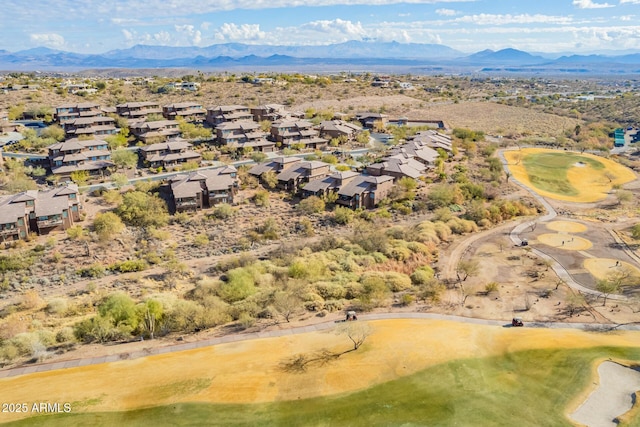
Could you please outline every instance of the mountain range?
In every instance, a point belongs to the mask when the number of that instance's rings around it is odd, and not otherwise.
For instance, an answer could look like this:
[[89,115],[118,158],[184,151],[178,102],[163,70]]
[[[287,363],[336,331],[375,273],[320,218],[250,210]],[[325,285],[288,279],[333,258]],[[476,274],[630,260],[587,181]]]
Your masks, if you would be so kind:
[[414,43],[349,41],[344,43],[319,46],[293,46],[253,45],[237,43],[217,44],[205,47],[178,47],[137,45],[127,49],[114,50],[99,54],[80,54],[41,47],[15,52],[0,50],[0,69],[10,71],[78,71],[92,69],[121,69],[182,68],[215,71],[231,70],[238,71],[343,71],[349,69],[365,69],[369,71],[395,71],[419,73],[424,72],[561,74],[571,73],[590,74],[628,74],[640,72],[640,53],[577,55],[567,55],[556,57],[550,54],[534,54],[511,48],[494,51],[489,49],[469,55],[443,45]]

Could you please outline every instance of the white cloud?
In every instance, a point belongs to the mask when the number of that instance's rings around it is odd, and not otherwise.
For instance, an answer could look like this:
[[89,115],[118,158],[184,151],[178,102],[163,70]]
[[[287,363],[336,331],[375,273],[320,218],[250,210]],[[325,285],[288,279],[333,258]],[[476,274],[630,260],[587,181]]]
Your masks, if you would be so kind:
[[530,24],[534,23],[547,24],[569,24],[573,22],[573,18],[569,16],[557,16],[538,14],[521,14],[517,15],[505,14],[478,14],[474,15],[469,15],[454,19],[447,22],[470,23],[478,25],[497,25],[520,24]]
[[351,38],[359,38],[367,35],[360,22],[354,23],[348,20],[336,19],[334,20],[322,20],[309,22],[299,27],[302,29],[308,29],[329,34],[338,35],[342,35]]
[[620,4],[640,4],[640,0],[620,0]]
[[200,31],[195,29],[194,25],[183,25],[174,25],[176,32],[181,33],[188,37],[193,45],[199,45],[202,40],[202,35]]
[[41,33],[37,34],[30,34],[30,40],[35,44],[44,46],[52,48],[60,48],[64,47],[65,43],[64,37],[58,34],[54,33]]
[[266,33],[260,30],[259,24],[244,24],[238,25],[234,23],[225,23],[214,32],[214,38],[218,41],[234,41],[241,42],[261,40],[265,38]]
[[125,38],[127,42],[132,42],[134,39],[134,34],[133,32],[126,29],[122,29],[121,31]]
[[438,15],[445,16],[454,16],[458,14],[458,13],[456,10],[444,8],[440,8],[435,11]]
[[[594,3],[593,0],[573,0],[573,5],[579,8],[580,9],[593,9],[606,8],[613,7],[615,6],[607,3]],[[638,0],[633,0],[636,1]]]
[[140,20],[133,18],[111,18],[110,20],[113,24],[120,25],[126,25],[137,24],[141,22]]

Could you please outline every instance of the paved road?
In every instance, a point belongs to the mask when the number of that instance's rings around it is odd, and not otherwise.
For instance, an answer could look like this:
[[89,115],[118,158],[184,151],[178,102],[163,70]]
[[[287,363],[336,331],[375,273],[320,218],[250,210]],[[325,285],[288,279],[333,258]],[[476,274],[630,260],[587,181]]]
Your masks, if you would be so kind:
[[[6,378],[28,374],[120,361],[129,360],[155,355],[177,352],[222,344],[226,343],[285,336],[328,330],[334,328],[337,321],[344,319],[335,315],[330,320],[317,324],[287,329],[234,334],[193,342],[176,344],[105,356],[31,365],[0,371],[0,378]],[[474,324],[502,327],[510,327],[510,322],[502,320],[481,319],[431,313],[413,313],[380,313],[359,315],[359,321],[402,319],[421,319],[444,320]],[[633,330],[640,331],[640,324],[614,325],[575,323],[532,322],[525,325],[525,327],[549,328],[560,329],[565,328],[587,330],[597,329],[604,330],[616,329],[621,330]]]

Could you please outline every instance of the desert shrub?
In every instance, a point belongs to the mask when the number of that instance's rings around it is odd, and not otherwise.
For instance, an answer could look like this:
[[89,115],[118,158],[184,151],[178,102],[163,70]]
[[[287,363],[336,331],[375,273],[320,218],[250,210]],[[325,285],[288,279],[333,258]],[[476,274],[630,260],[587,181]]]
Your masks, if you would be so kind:
[[323,299],[327,300],[331,299],[332,300],[345,298],[347,294],[347,290],[341,285],[337,283],[331,282],[317,282],[313,285],[315,290]]
[[106,240],[112,238],[123,231],[125,227],[119,216],[111,212],[107,212],[103,213],[98,213],[94,220],[93,226],[96,233],[101,240]]
[[436,303],[440,301],[446,289],[445,285],[441,283],[434,279],[432,279],[420,286],[419,296],[424,299]]
[[68,236],[71,240],[75,240],[81,237],[85,234],[85,231],[82,226],[78,225],[76,225],[67,229],[66,232]]
[[635,225],[634,225],[631,230],[632,234],[632,237],[637,240],[640,239],[640,223]]
[[411,288],[412,282],[409,276],[405,274],[396,272],[385,272],[384,278],[388,286],[391,291],[396,292],[402,291]]
[[247,313],[242,313],[238,320],[237,324],[239,328],[243,330],[251,327],[255,325],[256,322],[255,318]]
[[226,273],[227,280],[219,286],[218,295],[224,302],[231,303],[242,300],[255,293],[256,291],[254,274],[250,269],[241,267],[231,270]]
[[208,235],[203,233],[196,236],[193,240],[193,245],[197,247],[203,247],[209,244],[210,241]]
[[232,217],[235,213],[235,209],[230,205],[225,203],[220,204],[216,205],[211,214],[214,218],[221,219],[228,219]]
[[121,203],[122,203],[122,194],[117,190],[108,190],[103,193],[102,196],[105,202],[111,205],[117,205]]
[[336,223],[344,225],[349,223],[353,220],[354,212],[350,209],[345,207],[337,206],[334,212],[333,218]]
[[97,278],[103,277],[105,274],[105,267],[98,263],[94,263],[86,267],[77,270],[77,274],[82,277]]
[[68,309],[68,301],[64,298],[54,298],[47,303],[46,310],[47,313],[56,315],[60,316],[65,314]]
[[405,293],[400,298],[399,302],[401,306],[408,306],[415,301],[415,297],[411,294]]
[[38,292],[34,288],[29,290],[25,291],[22,295],[20,299],[20,305],[25,309],[29,310],[39,308],[45,304],[44,300],[39,296]]
[[361,276],[360,282],[362,283],[363,289],[359,299],[364,305],[371,305],[371,307],[376,307],[381,305],[384,300],[389,296],[389,289],[385,281],[384,273],[378,272],[367,272]]
[[313,225],[309,219],[307,218],[302,218],[298,221],[297,228],[297,229],[301,231],[304,236],[310,237],[315,235],[315,231]]
[[488,293],[494,292],[498,291],[499,285],[497,282],[490,282],[485,285],[485,292]]
[[449,205],[462,203],[464,196],[460,188],[457,184],[438,184],[431,188],[431,189],[427,196],[427,201],[429,208],[434,209],[445,207],[449,206]]
[[346,290],[345,298],[349,300],[359,298],[364,292],[364,286],[359,282],[352,281],[345,284],[344,286],[345,292]]
[[325,204],[324,200],[319,197],[315,196],[311,196],[304,199],[299,203],[298,207],[303,213],[307,214],[320,213],[325,210]]
[[351,238],[350,237],[351,242],[358,245],[367,252],[385,252],[387,249],[389,240],[387,235],[384,230],[371,224],[360,224],[355,230]]
[[255,231],[260,234],[263,239],[270,240],[276,240],[280,238],[280,229],[274,218],[270,217],[265,220],[265,221],[262,225],[258,226]]
[[393,240],[387,248],[388,249],[384,252],[386,256],[392,259],[399,261],[403,261],[408,259],[411,255],[411,251],[406,245],[408,244],[402,240]]
[[113,271],[117,271],[122,273],[143,271],[149,267],[146,261],[141,259],[137,260],[129,260],[115,263],[110,266],[109,265],[109,269]]
[[66,326],[68,327],[64,327],[57,332],[55,336],[55,339],[57,343],[66,343],[71,342],[75,340],[75,337],[74,332],[72,327]]
[[427,255],[431,254],[432,251],[430,247],[422,243],[418,242],[407,242],[406,246],[411,252],[420,254]]
[[380,252],[373,252],[371,255],[374,259],[376,263],[380,264],[385,262],[389,260],[388,259],[386,255]]
[[254,203],[258,206],[263,207],[267,207],[270,205],[269,200],[269,193],[265,190],[260,190],[255,193],[255,194],[253,198]]
[[424,265],[418,268],[411,274],[410,278],[412,283],[417,286],[425,285],[434,278],[434,273],[433,269],[429,266]]
[[324,304],[324,309],[328,311],[329,312],[334,312],[339,311],[344,309],[345,305],[343,301],[337,300],[326,300]]
[[478,231],[478,227],[476,223],[472,221],[458,218],[454,218],[449,221],[446,224],[451,230],[454,234],[464,234]]
[[30,254],[26,252],[19,252],[15,253],[11,253],[6,255],[0,255],[0,273],[4,273],[12,271],[19,271],[24,270],[30,267],[35,261],[35,257]]

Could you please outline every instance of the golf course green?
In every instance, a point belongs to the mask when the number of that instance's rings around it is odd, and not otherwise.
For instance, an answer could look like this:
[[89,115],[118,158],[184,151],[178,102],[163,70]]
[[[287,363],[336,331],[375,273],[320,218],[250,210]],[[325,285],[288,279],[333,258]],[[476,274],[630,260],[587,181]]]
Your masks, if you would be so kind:
[[[433,366],[418,373],[353,393],[346,393],[336,396],[258,404],[225,404],[183,403],[124,412],[106,412],[52,415],[25,419],[7,424],[13,426],[59,426],[80,425],[103,426],[147,426],[152,419],[154,424],[178,426],[197,425],[227,426],[234,425],[269,426],[329,426],[338,425],[361,426],[419,425],[438,426],[572,426],[566,415],[584,399],[585,393],[594,381],[595,369],[598,362],[608,358],[640,364],[640,348],[616,347],[595,347],[578,349],[549,349],[520,351],[500,356],[457,360]],[[640,426],[640,418],[636,416],[627,426]]]

